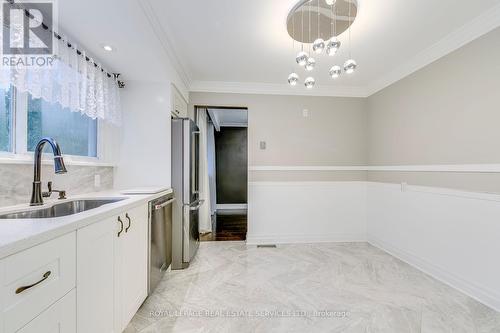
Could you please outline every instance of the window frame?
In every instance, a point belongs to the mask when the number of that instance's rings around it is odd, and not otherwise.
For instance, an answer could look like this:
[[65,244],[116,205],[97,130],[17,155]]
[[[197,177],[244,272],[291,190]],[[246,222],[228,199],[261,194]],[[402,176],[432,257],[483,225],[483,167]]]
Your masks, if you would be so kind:
[[[12,151],[8,152],[0,151],[0,163],[32,163],[34,158],[33,152],[28,151],[27,143],[28,119],[28,92],[21,92],[12,85],[12,130],[11,134],[12,138]],[[64,147],[61,147],[66,164],[71,165],[109,166],[113,166],[109,163],[105,163],[103,153],[103,138],[104,127],[103,122],[97,119],[96,140],[97,145],[96,150],[96,157],[64,154]],[[44,153],[42,156],[42,163],[52,163],[53,157],[49,154]]]

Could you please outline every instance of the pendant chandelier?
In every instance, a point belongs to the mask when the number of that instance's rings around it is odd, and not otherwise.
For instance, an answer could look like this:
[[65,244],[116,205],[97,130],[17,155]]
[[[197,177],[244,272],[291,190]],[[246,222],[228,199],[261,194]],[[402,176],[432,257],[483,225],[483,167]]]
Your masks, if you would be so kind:
[[[343,73],[351,74],[356,70],[357,64],[351,55],[351,26],[357,16],[358,6],[357,0],[300,0],[293,8],[290,12],[287,19],[287,29],[289,34],[292,39],[292,47],[295,54],[295,66],[303,67],[305,77],[304,84],[306,88],[311,89],[315,86],[315,78],[311,75],[316,66],[317,60],[310,56],[313,54],[320,55],[324,53],[329,57],[334,57],[341,46],[341,42],[336,37],[347,31],[348,35],[348,59],[344,62],[342,67],[338,64],[333,64],[328,73],[332,79],[338,79]],[[293,68],[288,77],[288,83],[292,86],[296,86],[300,81],[300,76]],[[300,49],[297,53],[296,46],[296,42],[300,44]]]

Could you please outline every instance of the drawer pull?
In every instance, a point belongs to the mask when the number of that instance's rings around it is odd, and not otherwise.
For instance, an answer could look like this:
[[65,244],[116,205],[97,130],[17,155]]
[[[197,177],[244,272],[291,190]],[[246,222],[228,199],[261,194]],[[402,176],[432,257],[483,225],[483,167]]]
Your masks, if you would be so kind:
[[120,222],[121,228],[119,232],[118,231],[118,236],[119,238],[124,229],[123,220],[122,222],[121,217],[118,217],[118,221]]
[[131,220],[128,214],[129,213],[126,213],[126,217],[128,220],[128,225],[125,230],[126,234],[127,233],[131,226]]
[[17,288],[15,293],[18,294],[22,293],[22,292],[35,286],[41,283],[47,279],[51,274],[51,271],[47,271],[47,272],[43,274],[43,278],[37,282],[33,284],[27,286],[19,287],[18,290]]

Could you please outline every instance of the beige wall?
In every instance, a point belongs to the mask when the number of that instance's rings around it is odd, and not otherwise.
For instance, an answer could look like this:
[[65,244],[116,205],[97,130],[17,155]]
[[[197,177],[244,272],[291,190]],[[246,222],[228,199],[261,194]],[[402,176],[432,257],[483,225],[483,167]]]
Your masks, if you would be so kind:
[[[197,105],[245,106],[249,108],[249,164],[253,166],[283,165],[288,166],[309,165],[400,165],[457,164],[500,164],[500,32],[499,28],[375,94],[366,99],[205,93],[190,93],[190,112]],[[274,180],[278,181],[309,180],[368,180],[386,182],[405,182],[421,185],[448,187],[475,191],[500,192],[500,174],[411,172],[368,172],[260,171],[250,173],[250,180]],[[259,141],[267,141],[267,151],[259,150]],[[302,115],[303,108],[310,110],[310,117],[305,119]]]
[[500,28],[496,30],[469,44],[372,96],[368,98],[369,124],[369,156],[368,161],[372,165],[500,163]]
[[[368,161],[370,165],[468,164],[500,164],[500,29],[497,29],[368,98]],[[479,173],[379,172],[369,172],[368,180],[383,182],[406,182],[419,185],[455,188],[483,192],[500,192],[500,174]]]
[[[249,166],[317,166],[340,165],[365,165],[367,156],[367,125],[366,100],[357,98],[345,98],[267,95],[205,93],[190,93],[190,113],[195,105],[248,107],[249,127],[248,137],[249,147]],[[306,174],[302,172],[261,172],[255,171],[250,173],[250,180],[321,180],[340,179],[351,180],[366,179],[365,174],[353,173],[323,173],[315,172]],[[259,141],[266,141],[267,150],[259,150]],[[303,109],[309,109],[309,117],[303,117]]]

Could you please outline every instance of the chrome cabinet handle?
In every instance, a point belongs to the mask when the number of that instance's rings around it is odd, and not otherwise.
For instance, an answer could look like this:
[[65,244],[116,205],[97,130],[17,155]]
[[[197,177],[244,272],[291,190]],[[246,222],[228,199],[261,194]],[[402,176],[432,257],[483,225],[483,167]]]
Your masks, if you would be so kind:
[[120,221],[121,228],[119,232],[118,231],[118,236],[119,238],[124,229],[124,226],[120,216],[118,218],[119,223]]
[[44,281],[51,275],[51,271],[46,271],[48,272],[44,273],[42,279],[41,279],[37,282],[27,286],[23,286],[16,289],[15,293],[18,294],[19,294],[26,290],[36,286]]
[[126,234],[127,233],[131,226],[131,220],[127,212],[126,214],[126,218],[127,218],[129,223],[125,230]]

